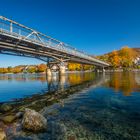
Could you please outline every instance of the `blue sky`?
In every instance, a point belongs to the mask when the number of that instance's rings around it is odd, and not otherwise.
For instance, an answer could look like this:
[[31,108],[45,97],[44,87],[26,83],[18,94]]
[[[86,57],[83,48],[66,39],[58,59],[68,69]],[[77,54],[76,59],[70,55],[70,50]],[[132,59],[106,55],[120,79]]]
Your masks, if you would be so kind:
[[[57,39],[67,43],[77,48],[77,49],[85,51],[90,54],[98,55],[106,53],[116,49],[119,49],[123,46],[127,45],[130,47],[140,47],[140,0],[0,0],[0,15],[5,16],[25,25],[33,28],[43,33],[51,36]],[[32,64],[43,63],[35,59],[26,58],[13,56],[4,55],[0,54],[0,67],[11,66],[22,64]]]

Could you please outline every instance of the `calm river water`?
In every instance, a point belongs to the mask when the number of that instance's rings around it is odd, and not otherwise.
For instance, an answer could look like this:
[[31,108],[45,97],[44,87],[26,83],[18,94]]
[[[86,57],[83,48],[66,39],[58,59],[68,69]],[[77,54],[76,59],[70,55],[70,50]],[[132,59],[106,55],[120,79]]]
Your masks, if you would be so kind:
[[69,74],[60,78],[57,75],[52,78],[48,78],[43,74],[30,74],[8,75],[0,75],[0,102],[13,102],[18,99],[22,99],[30,97],[34,95],[42,95],[51,91],[59,90],[63,91],[64,89],[71,88],[71,86],[78,87],[82,84],[81,89],[76,92],[75,93],[63,98],[58,102],[52,104],[48,106],[45,106],[39,110],[48,120],[48,130],[45,132],[37,134],[30,133],[25,135],[25,132],[19,133],[21,134],[12,138],[15,139],[52,140],[140,140],[140,73],[128,72],[123,73],[119,72],[117,73],[108,73],[104,74],[86,73]]

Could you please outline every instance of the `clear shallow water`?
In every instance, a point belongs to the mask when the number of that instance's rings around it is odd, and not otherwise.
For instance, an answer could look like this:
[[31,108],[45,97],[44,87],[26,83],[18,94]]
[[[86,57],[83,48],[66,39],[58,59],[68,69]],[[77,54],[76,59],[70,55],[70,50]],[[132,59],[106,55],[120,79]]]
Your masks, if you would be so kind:
[[[12,139],[25,139],[62,140],[140,140],[140,73],[131,73],[117,73],[99,74],[97,75],[89,73],[81,74],[72,74],[62,78],[61,79],[57,78],[50,80],[38,75],[33,75],[27,76],[26,80],[23,81],[23,77],[21,78],[14,77],[10,80],[16,83],[17,86],[13,87],[21,90],[25,85],[24,92],[16,92],[19,97],[29,96],[38,92],[48,91],[49,89],[60,88],[62,89],[68,86],[86,82],[87,81],[91,81],[94,83],[90,87],[86,87],[80,91],[76,93],[69,96],[69,97],[62,100],[61,103],[54,103],[53,105],[42,108],[43,109],[39,111],[48,119],[48,130],[43,133],[26,135],[24,132]],[[10,87],[10,85],[9,78],[7,79],[2,78],[1,83],[5,82],[9,82],[8,84],[5,84]],[[1,90],[0,88],[0,93],[5,91],[4,89],[8,90],[5,85],[4,88]],[[8,99],[13,99],[11,90],[8,91],[11,93],[11,98]],[[22,86],[18,86],[19,82]],[[32,90],[30,89],[35,88]]]
[[94,79],[95,77],[95,75],[91,73],[79,73],[75,74],[70,74],[66,76],[62,76],[60,79],[57,74],[56,76],[55,74],[52,78],[48,77],[48,79],[45,74],[8,74],[0,75],[0,102],[12,101],[19,98],[23,98],[29,96],[31,96],[35,94],[42,94],[49,91],[53,90],[57,90],[60,88],[65,88],[65,87],[74,85],[79,84],[85,81],[89,81]]

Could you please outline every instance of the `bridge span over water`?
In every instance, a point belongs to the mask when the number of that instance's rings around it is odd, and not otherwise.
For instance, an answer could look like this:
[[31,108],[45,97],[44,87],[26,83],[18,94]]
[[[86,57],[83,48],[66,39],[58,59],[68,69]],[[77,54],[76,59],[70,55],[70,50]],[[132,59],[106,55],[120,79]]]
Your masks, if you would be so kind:
[[85,64],[95,65],[95,66],[103,68],[109,66],[109,64],[92,57],[89,55],[83,52],[78,50],[63,42],[46,35],[39,32],[35,30],[25,26],[7,18],[0,16],[0,53],[5,54],[21,56],[36,58],[44,61],[47,62],[50,69],[48,72],[50,73],[51,67],[55,64],[59,64],[59,67],[62,68],[62,74],[65,70],[64,69],[65,62],[75,62]]

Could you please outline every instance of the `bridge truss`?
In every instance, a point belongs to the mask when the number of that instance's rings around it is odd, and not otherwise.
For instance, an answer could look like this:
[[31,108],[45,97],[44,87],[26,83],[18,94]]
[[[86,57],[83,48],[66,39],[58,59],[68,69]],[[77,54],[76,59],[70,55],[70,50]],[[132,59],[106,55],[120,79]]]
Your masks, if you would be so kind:
[[109,66],[109,64],[92,57],[85,53],[76,49],[65,43],[53,38],[35,30],[25,26],[7,18],[0,16],[0,53],[21,56],[37,58],[46,62],[57,63],[62,63],[70,61],[71,62],[75,62],[79,63],[95,65],[96,66],[105,67]]

